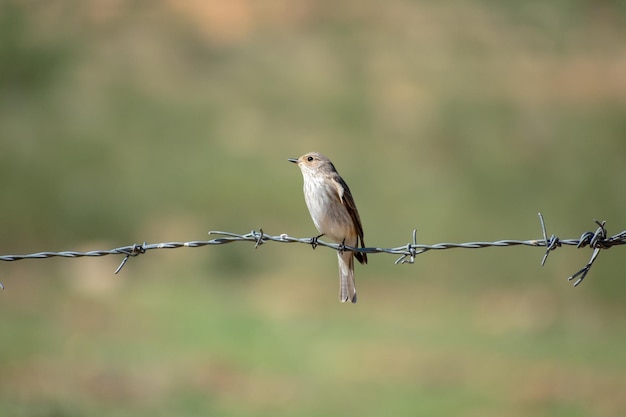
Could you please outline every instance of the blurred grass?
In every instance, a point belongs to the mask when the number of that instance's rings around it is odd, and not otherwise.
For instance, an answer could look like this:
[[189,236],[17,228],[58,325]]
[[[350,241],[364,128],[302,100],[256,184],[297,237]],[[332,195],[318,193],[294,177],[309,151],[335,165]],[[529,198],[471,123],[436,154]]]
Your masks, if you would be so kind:
[[[300,174],[286,159],[314,149],[330,155],[352,188],[365,226],[367,244],[385,247],[406,243],[415,227],[422,242],[539,238],[538,210],[545,214],[549,232],[568,239],[595,228],[592,218],[606,219],[610,234],[623,229],[626,86],[625,2],[528,2],[459,1],[443,4],[429,1],[303,2],[79,2],[67,0],[48,3],[10,1],[0,4],[0,175],[4,178],[0,220],[2,253],[28,253],[41,250],[102,249],[137,242],[205,239],[209,229],[245,232],[262,226],[267,232],[306,236],[315,232],[302,199]],[[373,256],[369,266],[357,269],[360,304],[345,307],[336,301],[336,262],[331,251],[295,245],[267,245],[257,250],[245,244],[151,253],[131,261],[119,276],[111,276],[120,258],[26,261],[2,265],[1,281],[7,286],[0,303],[0,416],[100,415],[395,415],[622,416],[626,410],[622,392],[626,379],[623,263],[619,248],[602,253],[584,284],[573,291],[564,280],[588,261],[589,250],[560,249],[540,268],[541,251],[525,248],[428,253],[410,267],[395,267],[388,255]]]

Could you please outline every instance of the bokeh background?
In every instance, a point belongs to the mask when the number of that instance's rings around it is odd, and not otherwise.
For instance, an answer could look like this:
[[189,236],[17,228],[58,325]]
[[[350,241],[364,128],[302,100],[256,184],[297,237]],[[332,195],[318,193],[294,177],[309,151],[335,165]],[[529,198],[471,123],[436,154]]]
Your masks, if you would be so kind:
[[[618,0],[528,1],[459,0],[321,1],[258,0],[154,1],[5,0],[0,3],[0,172],[2,180],[0,254],[105,249],[131,244],[208,239],[208,229],[246,233],[261,226],[267,233],[307,237],[316,233],[303,201],[300,170],[285,160],[315,149],[329,156],[350,185],[360,210],[368,246],[391,247],[409,243],[414,227],[422,243],[541,238],[537,211],[545,215],[549,234],[571,239],[596,228],[593,219],[607,220],[609,234],[626,229],[625,163],[626,159],[626,2]],[[620,247],[602,252],[584,283],[574,290],[566,279],[589,261],[590,249],[560,248],[541,266],[542,249],[522,247],[428,252],[411,265],[395,266],[393,255],[372,255],[368,266],[357,265],[358,305],[339,304],[336,258],[331,250],[297,245],[242,243],[202,248],[154,251],[130,261],[118,276],[112,274],[122,257],[30,260],[0,264],[0,328],[0,416],[318,416],[322,415],[399,416],[626,416],[626,350],[625,255]]]

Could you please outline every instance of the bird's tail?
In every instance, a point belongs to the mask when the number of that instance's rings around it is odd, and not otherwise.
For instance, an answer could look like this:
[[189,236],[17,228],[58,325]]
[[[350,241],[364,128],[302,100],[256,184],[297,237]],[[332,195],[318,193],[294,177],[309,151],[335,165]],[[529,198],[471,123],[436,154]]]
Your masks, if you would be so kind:
[[349,301],[353,303],[357,302],[354,274],[354,254],[348,250],[342,253],[338,252],[339,273],[340,279],[340,292],[339,297],[341,302],[345,302]]

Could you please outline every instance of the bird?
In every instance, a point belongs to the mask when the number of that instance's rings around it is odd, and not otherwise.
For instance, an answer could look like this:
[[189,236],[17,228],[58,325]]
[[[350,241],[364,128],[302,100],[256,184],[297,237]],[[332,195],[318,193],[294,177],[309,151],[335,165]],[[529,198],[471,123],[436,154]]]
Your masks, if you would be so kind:
[[340,285],[339,300],[345,302],[357,303],[357,298],[354,275],[354,257],[362,264],[368,263],[366,253],[342,250],[346,246],[357,248],[365,248],[363,239],[364,233],[360,217],[351,192],[347,184],[339,174],[330,159],[318,152],[309,152],[297,158],[289,158],[288,161],[297,164],[301,171],[304,182],[303,188],[305,201],[314,224],[317,229],[321,234],[314,238],[313,243],[321,236],[326,236],[339,244],[338,257]]

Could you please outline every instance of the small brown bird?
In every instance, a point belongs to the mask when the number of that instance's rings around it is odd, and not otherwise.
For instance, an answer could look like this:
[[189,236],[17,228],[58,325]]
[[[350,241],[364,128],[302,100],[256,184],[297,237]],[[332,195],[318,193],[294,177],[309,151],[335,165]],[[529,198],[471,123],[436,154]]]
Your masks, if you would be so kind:
[[[293,158],[288,160],[297,164],[301,170],[304,181],[303,189],[306,203],[314,224],[320,233],[327,236],[337,243],[352,247],[364,247],[362,227],[360,217],[350,190],[346,183],[338,173],[331,161],[325,156],[315,152],[310,152],[297,159]],[[354,276],[354,257],[362,264],[367,264],[367,257],[365,253],[339,250],[338,254],[340,285],[340,301],[356,303],[357,299]]]

